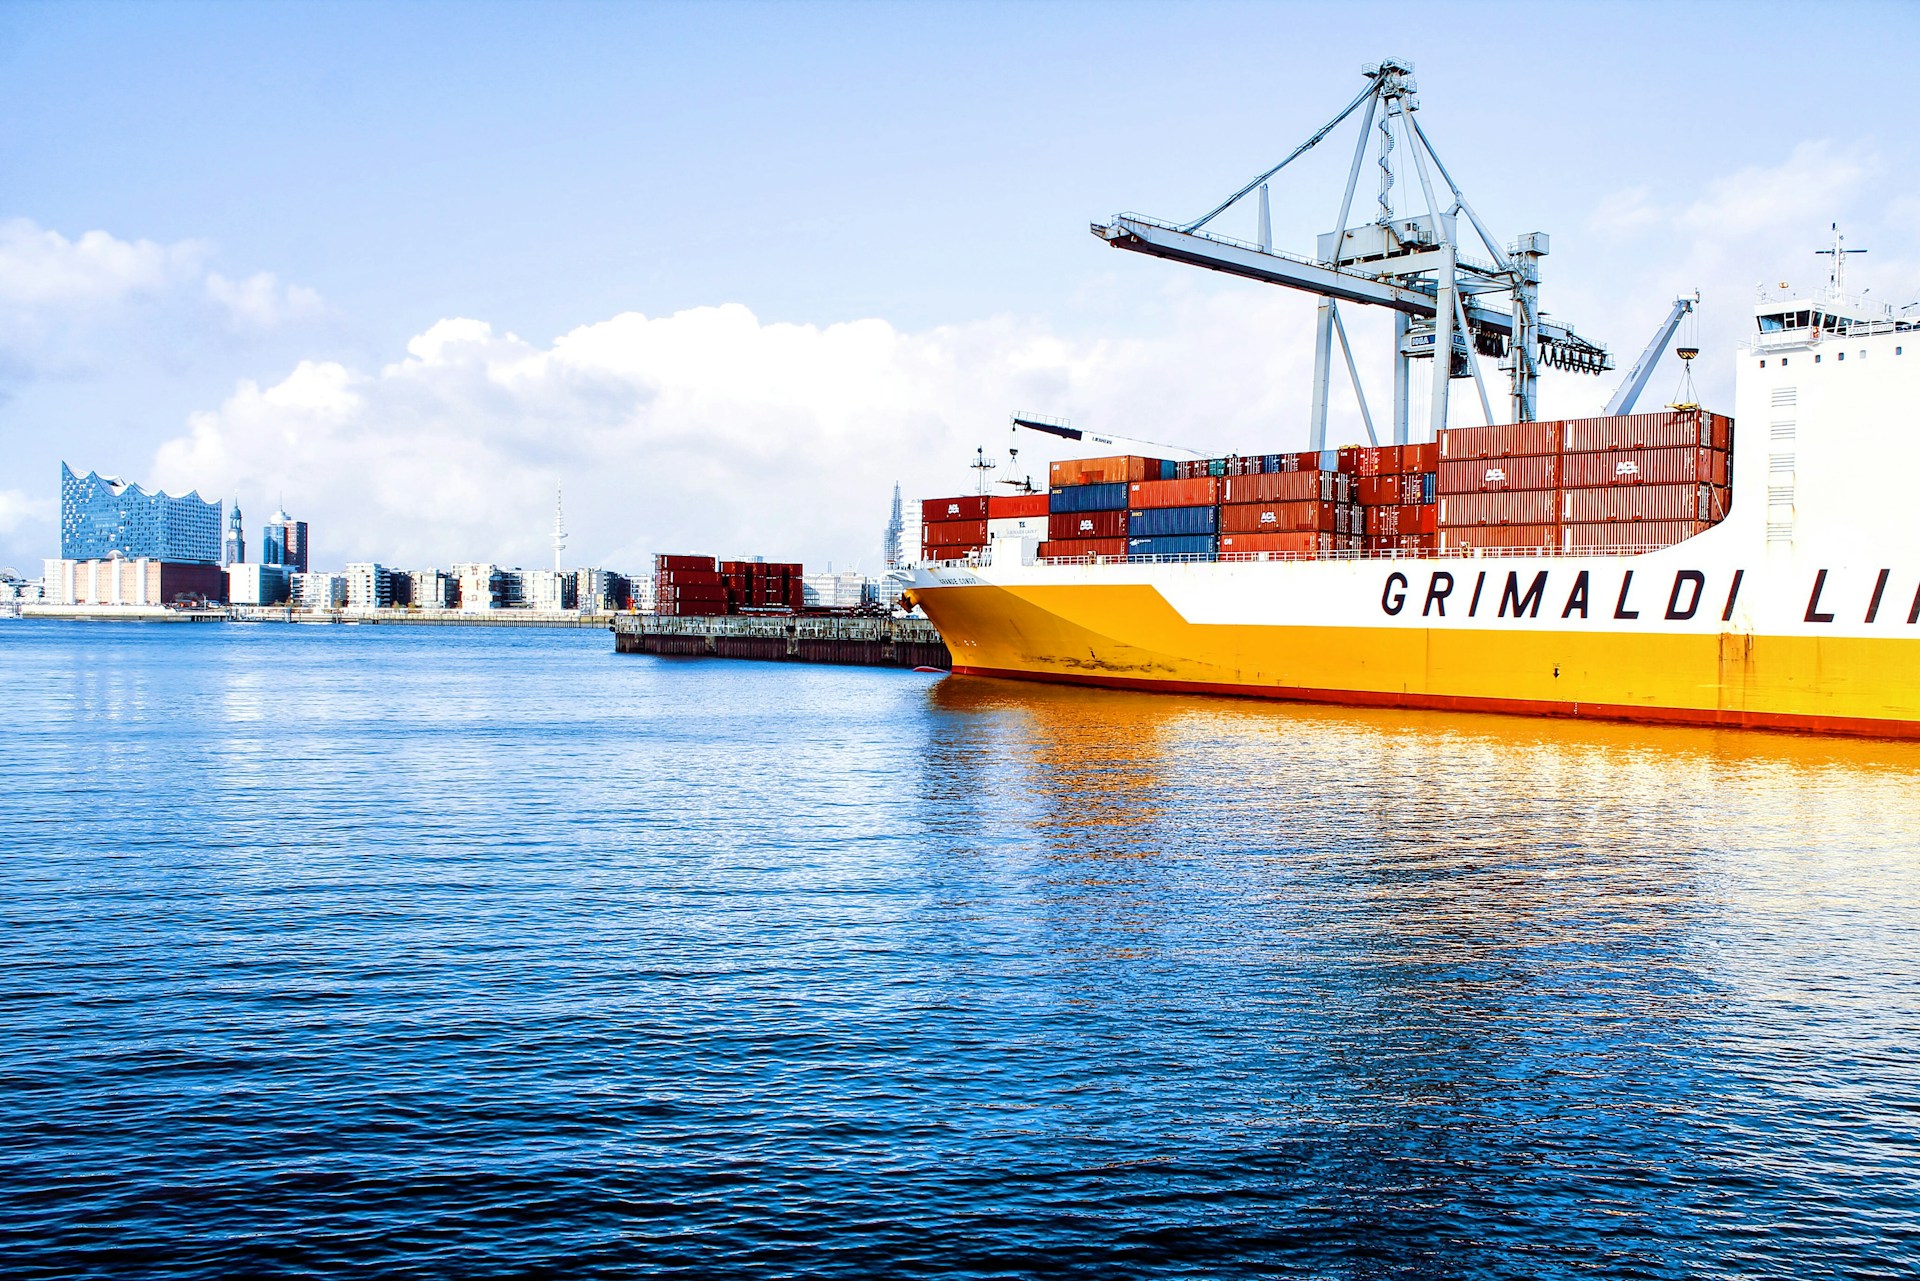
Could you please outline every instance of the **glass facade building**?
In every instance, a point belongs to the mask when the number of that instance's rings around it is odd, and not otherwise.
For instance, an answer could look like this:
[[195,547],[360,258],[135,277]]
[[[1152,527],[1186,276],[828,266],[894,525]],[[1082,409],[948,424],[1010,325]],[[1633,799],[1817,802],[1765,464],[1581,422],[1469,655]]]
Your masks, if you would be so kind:
[[263,528],[263,562],[270,565],[282,565],[295,572],[305,572],[309,570],[308,522],[293,520],[281,509],[273,515]]
[[80,561],[105,559],[117,555],[128,560],[145,558],[174,563],[219,565],[222,551],[222,503],[202,501],[195,492],[178,498],[159,492],[149,494],[137,485],[92,473],[80,478],[63,461],[61,481],[61,558]]

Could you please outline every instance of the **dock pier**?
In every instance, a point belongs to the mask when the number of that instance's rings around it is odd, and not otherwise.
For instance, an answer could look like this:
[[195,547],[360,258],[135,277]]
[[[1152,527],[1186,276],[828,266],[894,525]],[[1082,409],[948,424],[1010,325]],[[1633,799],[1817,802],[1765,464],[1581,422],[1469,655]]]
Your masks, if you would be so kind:
[[622,614],[613,621],[615,652],[871,666],[952,668],[952,657],[936,628],[924,619],[775,616],[732,616],[698,617]]

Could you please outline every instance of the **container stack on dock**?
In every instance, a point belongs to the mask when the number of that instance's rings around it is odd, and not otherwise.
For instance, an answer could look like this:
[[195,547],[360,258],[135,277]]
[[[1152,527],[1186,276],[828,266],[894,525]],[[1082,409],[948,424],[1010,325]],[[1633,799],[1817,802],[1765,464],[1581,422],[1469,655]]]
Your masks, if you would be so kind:
[[719,561],[709,556],[660,554],[655,557],[655,613],[668,616],[712,617],[746,613],[792,613],[802,606],[802,565],[759,561]]
[[1568,552],[1641,550],[1669,546],[1711,527],[1727,514],[1732,420],[1697,409],[1662,413],[1514,424],[1451,430],[1441,435],[1438,481],[1438,545],[1442,550],[1541,549]]

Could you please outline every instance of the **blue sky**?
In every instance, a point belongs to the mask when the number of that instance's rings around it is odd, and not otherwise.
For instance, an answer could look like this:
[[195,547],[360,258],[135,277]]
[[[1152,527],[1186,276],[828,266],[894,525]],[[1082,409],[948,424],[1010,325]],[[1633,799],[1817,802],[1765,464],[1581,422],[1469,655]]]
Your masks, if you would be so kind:
[[[0,220],[11,226],[0,325],[0,562],[29,568],[54,551],[51,507],[59,460],[244,501],[254,526],[276,498],[315,521],[321,553],[423,564],[473,558],[536,562],[555,484],[566,486],[579,561],[637,564],[652,550],[689,547],[871,563],[891,479],[922,495],[963,489],[973,444],[1000,445],[1009,408],[1052,409],[1111,430],[1223,448],[1288,447],[1305,428],[1299,351],[1312,300],[1104,250],[1086,224],[1123,209],[1191,216],[1276,159],[1359,89],[1359,66],[1390,54],[1416,63],[1426,129],[1495,232],[1550,231],[1545,306],[1631,358],[1675,291],[1707,288],[1702,387],[1724,404],[1731,386],[1711,360],[1743,331],[1754,281],[1817,273],[1811,253],[1834,218],[1871,250],[1854,279],[1901,303],[1920,295],[1920,275],[1896,238],[1920,212],[1913,141],[1897,107],[1920,19],[1912,5],[1626,5],[656,5],[36,5],[0,7]],[[1277,242],[1303,248],[1332,221],[1346,155],[1340,136],[1274,191]],[[1590,380],[1550,392],[1571,413],[1610,389]],[[1434,35],[1391,35],[1414,13],[1445,13]]]

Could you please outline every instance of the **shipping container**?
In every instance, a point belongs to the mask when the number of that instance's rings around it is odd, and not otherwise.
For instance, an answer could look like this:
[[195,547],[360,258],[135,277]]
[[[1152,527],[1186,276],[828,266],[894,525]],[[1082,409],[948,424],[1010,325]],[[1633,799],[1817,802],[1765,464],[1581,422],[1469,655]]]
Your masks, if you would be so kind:
[[1129,485],[1129,507],[1136,510],[1218,505],[1223,484],[1229,487],[1236,481],[1209,477],[1138,482]]
[[1362,478],[1399,475],[1403,470],[1401,449],[1398,445],[1363,447],[1357,450],[1354,476]]
[[1441,495],[1438,500],[1437,524],[1440,528],[1504,524],[1525,525],[1557,523],[1560,517],[1558,491],[1547,490],[1455,495]]
[[1210,535],[1218,532],[1219,508],[1214,505],[1173,508],[1155,508],[1133,511],[1129,517],[1127,531],[1130,538],[1193,535]]
[[1352,483],[1354,500],[1360,505],[1366,507],[1397,505],[1400,501],[1400,477],[1396,476],[1356,477]]
[[1046,517],[1049,512],[1049,496],[1044,493],[1024,494],[994,495],[988,496],[987,517],[993,520],[1021,517]]
[[1546,490],[1559,488],[1562,456],[1555,454],[1443,461],[1437,473],[1437,493],[1443,495],[1524,490]]
[[1130,537],[1128,541],[1128,553],[1130,557],[1173,557],[1212,558],[1216,551],[1216,539],[1211,535],[1179,535],[1151,537]]
[[1162,460],[1136,456],[1110,456],[1097,458],[1057,461],[1050,465],[1050,487],[1057,489],[1062,487],[1112,483],[1125,483],[1162,479]]
[[1127,536],[1128,514],[1125,510],[1056,513],[1048,517],[1047,533],[1050,540],[1111,539],[1123,539]]
[[1445,430],[1440,433],[1438,456],[1439,460],[1489,458],[1550,454],[1561,452],[1562,424],[1556,421],[1537,421]]
[[957,520],[985,520],[988,516],[988,498],[984,495],[972,495],[946,498],[923,499],[921,506],[921,521],[925,524]]
[[1231,478],[1225,482],[1221,501],[1230,504],[1240,504],[1256,502],[1337,501],[1338,473],[1310,470],[1277,473]]
[[1042,538],[1049,537],[1051,517],[1043,513],[1037,516],[1027,516],[996,518],[987,521],[987,538],[989,542],[998,537],[1028,534]]
[[1125,557],[1128,553],[1128,539],[1120,538],[1058,540],[1043,542],[1039,548],[1038,555],[1043,558]]
[[712,557],[690,555],[658,554],[654,557],[656,571],[698,570],[715,571],[716,563]]
[[1437,508],[1431,505],[1401,505],[1359,509],[1366,513],[1366,535],[1376,538],[1414,534],[1430,534],[1437,530]]
[[1563,526],[1562,547],[1566,552],[1633,551],[1671,546],[1713,527],[1714,521],[1649,522],[1614,522],[1602,524],[1571,524]]
[[988,538],[988,522],[985,518],[977,520],[963,520],[932,522],[922,525],[922,543],[929,545],[984,545]]
[[1439,527],[1436,538],[1436,549],[1444,551],[1476,549],[1545,550],[1557,549],[1560,544],[1560,525],[1553,523],[1493,525],[1473,527]]
[[1247,534],[1222,534],[1218,541],[1218,554],[1222,557],[1264,554],[1314,555],[1336,549],[1335,540],[1341,536],[1329,533],[1307,532]]
[[1340,506],[1332,502],[1316,501],[1232,505],[1220,507],[1219,526],[1221,533],[1339,532]]
[[1437,497],[1436,474],[1432,472],[1403,474],[1399,479],[1400,489],[1399,502],[1403,505],[1433,504]]
[[1050,493],[1050,513],[1104,510],[1125,510],[1128,506],[1128,483],[1113,482],[1070,486],[1053,489]]
[[1724,450],[1731,448],[1732,422],[1727,417],[1700,410],[1669,410],[1664,412],[1571,420],[1566,423],[1566,448],[1573,452],[1644,448],[1703,447]]
[[1440,460],[1440,452],[1438,442],[1427,442],[1422,444],[1402,446],[1402,473],[1432,473],[1436,471]]
[[1726,514],[1726,492],[1718,487],[1700,484],[1631,485],[1566,490],[1560,516],[1565,523],[1595,523],[1615,521],[1664,521],[1717,520]]
[[1591,488],[1619,484],[1666,484],[1707,483],[1725,486],[1729,481],[1729,455],[1724,451],[1698,446],[1570,453],[1562,457],[1562,484],[1568,488]]

